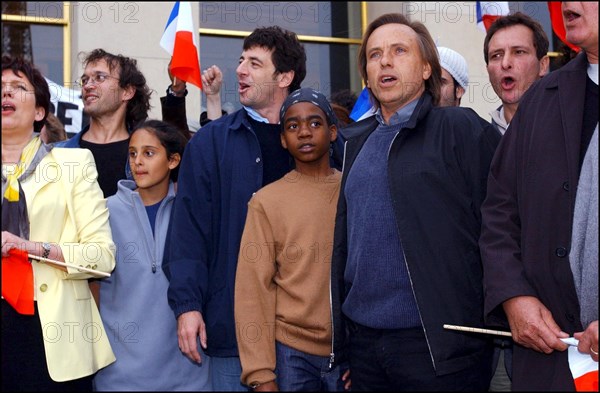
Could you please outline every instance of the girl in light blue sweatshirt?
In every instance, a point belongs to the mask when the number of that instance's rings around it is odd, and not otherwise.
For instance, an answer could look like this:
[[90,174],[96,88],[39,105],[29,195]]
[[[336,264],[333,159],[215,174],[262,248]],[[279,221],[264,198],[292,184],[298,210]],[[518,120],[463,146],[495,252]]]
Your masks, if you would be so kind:
[[177,333],[177,323],[167,301],[168,280],[162,269],[163,252],[175,193],[174,184],[187,139],[173,126],[162,121],[148,120],[132,132],[129,144],[129,160],[134,180],[120,180],[116,194],[108,198],[108,205],[113,239],[117,248],[117,265],[111,277],[100,281],[100,311],[113,350],[117,359],[114,363],[98,372],[94,380],[94,388],[98,391],[132,391],[136,390],[157,391],[204,391],[212,389],[209,373],[210,361],[206,355],[202,355],[202,364],[193,363],[179,351]]

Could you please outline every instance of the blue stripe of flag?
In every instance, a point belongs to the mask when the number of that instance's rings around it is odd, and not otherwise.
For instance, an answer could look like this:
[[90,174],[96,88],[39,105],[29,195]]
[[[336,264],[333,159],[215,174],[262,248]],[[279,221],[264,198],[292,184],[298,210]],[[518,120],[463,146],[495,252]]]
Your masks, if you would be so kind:
[[167,23],[165,27],[165,30],[168,30],[167,29],[172,22],[178,17],[179,11],[179,1],[177,1],[174,6],[170,15]]
[[365,87],[360,94],[356,101],[350,114],[350,119],[351,117],[355,122],[370,109],[372,105],[370,101],[368,89]]

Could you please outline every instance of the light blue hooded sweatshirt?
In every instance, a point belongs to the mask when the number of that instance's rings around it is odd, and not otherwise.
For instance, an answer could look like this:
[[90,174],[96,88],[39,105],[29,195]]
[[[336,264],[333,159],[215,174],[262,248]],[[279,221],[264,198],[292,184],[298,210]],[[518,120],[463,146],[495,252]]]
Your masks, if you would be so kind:
[[167,301],[168,281],[162,269],[163,252],[175,194],[173,182],[169,186],[168,194],[161,203],[156,216],[154,237],[145,207],[136,188],[135,181],[122,179],[118,184],[118,192],[107,200],[114,243],[117,247],[117,263],[111,277],[100,281],[100,312],[111,345],[117,360],[97,373],[94,380],[94,390],[101,391],[204,391],[213,389],[209,377],[210,359],[202,352],[202,365],[195,364],[181,353],[178,346],[177,322]]

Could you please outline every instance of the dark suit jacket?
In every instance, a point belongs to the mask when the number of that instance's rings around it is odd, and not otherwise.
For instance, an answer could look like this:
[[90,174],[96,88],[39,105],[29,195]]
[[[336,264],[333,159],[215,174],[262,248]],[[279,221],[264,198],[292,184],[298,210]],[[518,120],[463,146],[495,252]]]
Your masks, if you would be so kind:
[[[487,195],[482,207],[483,224],[480,245],[484,267],[485,312],[488,323],[496,325],[505,321],[501,303],[515,296],[535,296],[547,307],[562,330],[571,334],[581,329],[579,305],[568,258],[570,246],[575,197],[579,175],[579,162],[587,72],[587,60],[583,52],[562,68],[546,76],[530,88],[520,102],[519,108],[497,150],[491,165]],[[513,362],[513,390],[574,390],[573,380],[569,370],[567,351],[546,355],[515,344]]]

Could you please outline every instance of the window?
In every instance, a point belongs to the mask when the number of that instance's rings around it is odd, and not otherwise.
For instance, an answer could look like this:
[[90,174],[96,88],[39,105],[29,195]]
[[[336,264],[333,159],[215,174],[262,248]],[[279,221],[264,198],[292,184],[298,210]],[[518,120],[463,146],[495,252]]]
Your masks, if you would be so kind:
[[296,33],[305,47],[307,55],[307,75],[301,86],[316,88],[327,96],[338,90],[349,89],[360,94],[362,86],[357,64],[357,55],[361,41],[363,15],[360,2],[200,2],[200,52],[201,68],[204,69],[214,64],[218,65],[225,74],[221,94],[224,110],[236,110],[241,107],[237,90],[237,78],[235,72],[242,49],[243,39],[257,27],[277,25]]
[[68,57],[69,55],[67,51],[70,46],[68,40],[70,29],[68,18],[64,17],[66,7],[64,2],[2,2],[2,54],[21,55],[35,64],[46,77],[60,85],[64,83],[70,73]]

